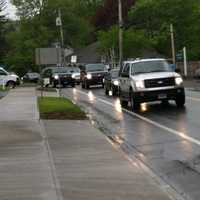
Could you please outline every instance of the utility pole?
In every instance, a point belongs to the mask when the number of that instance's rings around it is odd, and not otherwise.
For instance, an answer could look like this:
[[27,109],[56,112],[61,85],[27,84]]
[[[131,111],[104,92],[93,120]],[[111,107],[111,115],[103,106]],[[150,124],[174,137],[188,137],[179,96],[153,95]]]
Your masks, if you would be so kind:
[[187,54],[186,47],[183,48],[184,62],[184,76],[187,77],[188,73],[187,60]]
[[171,42],[172,56],[173,63],[175,66],[176,62],[176,58],[175,55],[176,57],[175,52],[175,46],[174,35],[174,31],[173,24],[170,24],[170,30],[171,38]]
[[62,10],[58,9],[58,16],[56,20],[56,27],[57,25],[60,29],[60,34],[61,44],[62,60],[61,58],[62,62],[61,65],[63,66],[65,62],[64,51],[64,36],[63,31],[62,18],[61,11]]
[[119,66],[123,65],[122,64],[123,58],[123,24],[122,9],[122,4],[121,0],[118,0],[118,4],[119,20]]

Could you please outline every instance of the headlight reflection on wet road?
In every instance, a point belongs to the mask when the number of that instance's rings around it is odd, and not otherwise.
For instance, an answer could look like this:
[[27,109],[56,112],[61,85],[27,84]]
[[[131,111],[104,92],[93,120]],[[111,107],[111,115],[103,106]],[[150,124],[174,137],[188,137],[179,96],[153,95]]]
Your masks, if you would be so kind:
[[122,107],[119,99],[117,99],[114,104],[115,106],[115,110],[120,113],[122,113]]
[[90,91],[89,90],[88,95],[90,102],[94,102],[95,98],[94,94]]
[[77,89],[75,88],[73,88],[73,97],[76,102],[78,100],[77,93]]
[[140,106],[141,112],[146,112],[148,110],[147,107],[147,103],[142,103]]

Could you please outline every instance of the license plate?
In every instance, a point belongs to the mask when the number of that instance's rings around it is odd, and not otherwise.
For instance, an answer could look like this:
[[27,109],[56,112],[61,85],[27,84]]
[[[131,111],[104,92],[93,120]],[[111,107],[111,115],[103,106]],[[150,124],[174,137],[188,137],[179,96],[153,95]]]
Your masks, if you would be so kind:
[[167,95],[165,94],[159,94],[158,97],[158,99],[166,99],[167,97]]

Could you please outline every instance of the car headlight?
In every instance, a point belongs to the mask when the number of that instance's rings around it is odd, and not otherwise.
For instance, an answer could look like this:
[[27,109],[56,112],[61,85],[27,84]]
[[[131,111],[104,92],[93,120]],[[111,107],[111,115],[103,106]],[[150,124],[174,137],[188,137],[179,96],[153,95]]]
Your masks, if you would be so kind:
[[178,86],[182,84],[183,83],[183,79],[180,77],[176,77],[175,80],[176,85],[178,85]]
[[72,74],[72,78],[75,79],[76,77],[76,75],[74,74]]
[[91,74],[87,74],[86,78],[87,76],[87,79],[92,79],[92,75]]
[[55,74],[57,75],[54,75],[54,79],[58,80],[59,79],[59,75]]
[[116,86],[119,86],[119,82],[120,81],[116,80],[112,83]]
[[136,81],[136,84],[135,84],[138,90],[139,89],[144,89],[145,88],[144,81],[140,80],[141,81]]

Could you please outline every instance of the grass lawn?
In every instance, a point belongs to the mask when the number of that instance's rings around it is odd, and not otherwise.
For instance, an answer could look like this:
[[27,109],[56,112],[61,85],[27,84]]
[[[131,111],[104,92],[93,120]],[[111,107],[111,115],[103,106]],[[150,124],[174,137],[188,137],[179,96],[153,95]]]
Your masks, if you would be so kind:
[[6,86],[4,90],[2,85],[0,85],[0,92],[5,92],[9,90]]
[[63,120],[66,119],[70,119],[79,120],[86,119],[86,115],[85,114],[78,106],[74,104],[69,100],[65,98],[51,97],[38,97],[38,102],[40,114],[40,117],[43,119],[59,119]]

